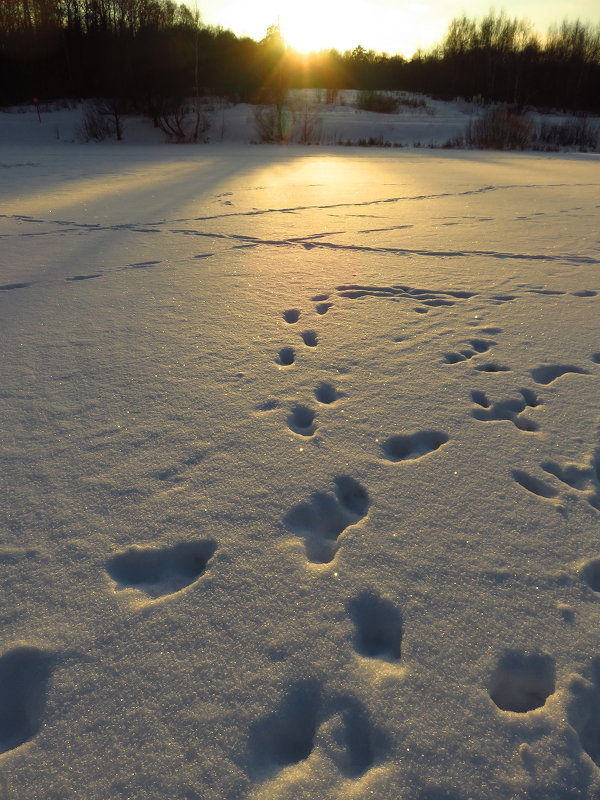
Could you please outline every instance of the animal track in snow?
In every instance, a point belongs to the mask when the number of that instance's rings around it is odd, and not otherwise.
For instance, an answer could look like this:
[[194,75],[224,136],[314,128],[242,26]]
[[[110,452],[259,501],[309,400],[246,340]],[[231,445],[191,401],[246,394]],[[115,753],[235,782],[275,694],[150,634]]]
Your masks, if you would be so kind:
[[67,281],[81,281],[96,278],[101,276],[100,272],[95,274],[83,275],[78,275],[66,278]]
[[398,661],[401,656],[401,645],[403,633],[403,623],[401,613],[392,602],[372,592],[365,591],[348,603],[347,608],[350,616],[355,626],[355,635],[354,639],[356,652],[365,657],[394,661]]
[[297,322],[300,317],[301,313],[299,309],[293,308],[284,311],[282,315],[285,322],[289,324],[293,324]]
[[318,343],[318,338],[317,333],[313,330],[308,330],[301,333],[300,335],[305,345],[309,347],[316,347]]
[[588,370],[572,365],[566,365],[555,364],[551,365],[543,365],[531,370],[530,373],[536,382],[543,385],[547,385],[553,382],[567,373],[584,374],[589,374]]
[[339,296],[351,299],[357,299],[365,297],[371,297],[389,299],[397,301],[406,300],[419,302],[422,306],[413,308],[413,310],[422,313],[427,313],[430,307],[446,307],[455,305],[459,301],[470,299],[475,293],[457,290],[437,290],[421,289],[403,285],[382,286],[354,284],[344,284],[336,287]]
[[339,538],[349,526],[354,525],[367,516],[370,503],[367,491],[354,479],[346,476],[340,476],[335,479],[334,495],[321,492],[314,493],[308,503],[302,503],[290,510],[284,519],[284,523],[288,530],[305,540],[306,557],[311,563],[326,564],[332,562],[340,546]]
[[8,651],[0,659],[0,754],[12,750],[29,740],[38,732],[41,726],[46,697],[47,684],[51,674],[51,654],[34,647],[23,645]]
[[597,292],[592,290],[578,290],[580,291],[571,292],[572,296],[586,298],[593,297],[597,296]]
[[592,361],[597,364],[600,364],[600,352],[597,352],[592,354]]
[[161,263],[161,260],[149,260],[151,261],[139,262],[131,263],[126,266],[127,269],[144,269],[149,268]]
[[316,415],[315,411],[304,405],[296,404],[292,409],[288,417],[288,427],[295,433],[307,437],[314,435],[316,427],[315,419]]
[[592,591],[600,593],[600,558],[596,557],[586,562],[580,572],[583,579]]
[[295,350],[291,347],[282,347],[279,352],[276,361],[281,366],[290,366],[294,363],[295,359]]
[[257,412],[263,414],[273,411],[279,408],[280,404],[278,400],[274,398],[270,398],[265,401],[257,406],[256,409]]
[[488,351],[496,342],[479,339],[472,339],[467,341],[471,348],[466,348],[458,352],[449,352],[444,355],[443,360],[445,364],[454,364],[468,360]]
[[555,673],[554,660],[548,655],[540,653],[528,654],[516,651],[508,651],[500,658],[496,669],[491,677],[489,689],[490,696],[497,707],[504,711],[519,713],[526,713],[537,708],[544,706],[547,699],[555,690]]
[[521,399],[512,398],[492,404],[484,392],[476,390],[471,393],[471,399],[480,408],[472,409],[471,416],[481,422],[501,421],[510,421],[519,429],[526,432],[535,432],[539,427],[536,422],[522,415],[527,407],[533,408],[539,406],[541,402],[533,391],[528,389],[520,389]]
[[592,660],[591,671],[591,686],[586,686],[583,690],[583,699],[585,707],[581,722],[577,727],[577,732],[583,749],[596,765],[600,768],[600,657]]
[[438,449],[448,442],[449,438],[447,434],[443,432],[434,430],[426,430],[410,434],[405,434],[395,435],[387,439],[382,446],[384,457],[388,460],[395,462],[418,459]]
[[173,594],[183,589],[198,580],[208,567],[210,561],[216,550],[216,543],[211,540],[181,542],[171,547],[162,548],[133,546],[111,557],[107,562],[106,571],[115,583],[118,590],[135,589],[153,599]]
[[511,371],[509,367],[502,365],[500,365],[494,362],[490,362],[482,365],[475,366],[474,369],[480,372],[490,373],[505,372]]
[[314,741],[317,728],[317,714],[321,698],[321,690],[317,681],[304,681],[292,686],[277,712],[269,715],[259,722],[253,725],[250,734],[249,748],[250,752],[250,772],[259,779],[267,779],[284,768],[307,759],[314,747]]
[[19,283],[15,283],[0,285],[0,291],[9,291],[26,288],[32,285],[35,282],[23,282]]
[[263,781],[275,778],[281,770],[307,760],[314,751],[329,760],[342,776],[348,779],[358,779],[374,766],[387,749],[387,738],[370,724],[367,712],[359,701],[350,694],[335,695],[326,693],[318,681],[308,680],[293,684],[275,714],[270,714],[252,726],[250,733],[249,750],[249,772],[257,779]]
[[331,383],[323,381],[319,384],[315,390],[315,397],[319,403],[328,405],[334,403],[343,396],[340,392],[339,393]]
[[590,481],[591,475],[591,469],[574,464],[568,464],[563,467],[555,461],[549,460],[541,463],[540,465],[542,469],[570,487],[579,490],[584,490]]
[[158,471],[154,475],[157,479],[163,481],[167,480],[180,481],[183,479],[181,474],[185,472],[189,468],[197,465],[205,458],[205,453],[201,452],[196,452],[191,454],[188,458],[184,459],[179,463]]
[[600,447],[597,447],[587,463],[577,464],[570,463],[562,465],[552,460],[546,460],[540,464],[542,469],[573,489],[584,494],[590,505],[600,512]]
[[319,294],[310,298],[311,302],[320,302],[328,300],[330,296],[329,294]]
[[322,302],[315,305],[315,310],[317,314],[322,315],[326,314],[333,305],[333,303],[327,302]]
[[545,499],[551,499],[557,496],[558,493],[555,489],[539,479],[521,470],[516,469],[512,471],[512,475],[515,481],[525,489],[534,494]]

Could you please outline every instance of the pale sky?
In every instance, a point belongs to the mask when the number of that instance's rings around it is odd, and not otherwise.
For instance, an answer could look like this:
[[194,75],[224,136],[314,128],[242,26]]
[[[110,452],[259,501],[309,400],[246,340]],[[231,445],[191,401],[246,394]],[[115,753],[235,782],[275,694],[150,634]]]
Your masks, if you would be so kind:
[[[289,43],[301,50],[320,49],[334,47],[341,51],[352,49],[359,44],[367,49],[409,56],[418,48],[427,48],[441,40],[451,19],[465,12],[470,17],[482,18],[492,8],[499,12],[502,8],[509,16],[529,19],[536,30],[545,36],[551,24],[560,22],[565,18],[596,23],[600,20],[600,8],[598,0],[571,0],[567,2],[548,0],[511,0],[495,7],[487,0],[430,0],[293,0],[197,0],[196,5],[205,24],[218,25],[231,30],[238,35],[247,35],[261,40],[269,26],[279,21],[283,33]],[[194,8],[196,0],[186,0],[187,4]]]

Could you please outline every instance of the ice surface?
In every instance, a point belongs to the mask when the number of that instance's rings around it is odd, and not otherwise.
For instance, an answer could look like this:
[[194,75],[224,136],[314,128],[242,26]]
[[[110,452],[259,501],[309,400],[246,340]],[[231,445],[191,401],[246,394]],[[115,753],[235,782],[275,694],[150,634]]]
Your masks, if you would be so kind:
[[599,797],[600,790],[600,544],[600,320],[599,157],[296,148],[35,144],[4,131],[0,193],[0,282],[2,482],[0,565],[3,574],[0,702],[3,794],[13,799],[280,800]]

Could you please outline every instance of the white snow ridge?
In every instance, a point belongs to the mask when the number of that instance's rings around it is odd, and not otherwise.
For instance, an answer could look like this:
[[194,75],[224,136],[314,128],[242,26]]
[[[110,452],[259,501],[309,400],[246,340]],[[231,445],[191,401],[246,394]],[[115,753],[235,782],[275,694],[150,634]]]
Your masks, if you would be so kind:
[[598,154],[522,154],[219,144],[187,148],[162,145],[34,143],[6,133],[0,189],[0,280],[2,483],[0,563],[3,590],[0,662],[0,797],[22,800],[498,800],[600,798],[600,168]]

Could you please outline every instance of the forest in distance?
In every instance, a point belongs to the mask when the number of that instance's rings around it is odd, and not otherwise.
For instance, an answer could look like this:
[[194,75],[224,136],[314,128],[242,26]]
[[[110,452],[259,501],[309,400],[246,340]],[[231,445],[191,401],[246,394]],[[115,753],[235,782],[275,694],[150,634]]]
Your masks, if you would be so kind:
[[542,38],[528,22],[494,12],[481,19],[455,17],[441,43],[427,52],[418,52],[410,59],[357,47],[344,53],[331,50],[302,55],[288,48],[276,25],[270,28],[261,42],[207,25],[185,5],[163,0],[0,0],[0,106],[30,102],[36,97],[41,103],[62,98],[108,98],[125,113],[140,113],[155,117],[192,96],[214,94],[234,102],[277,103],[288,88],[399,90],[427,94],[439,99],[465,98],[581,113],[594,113],[600,110],[600,25],[565,20]]

